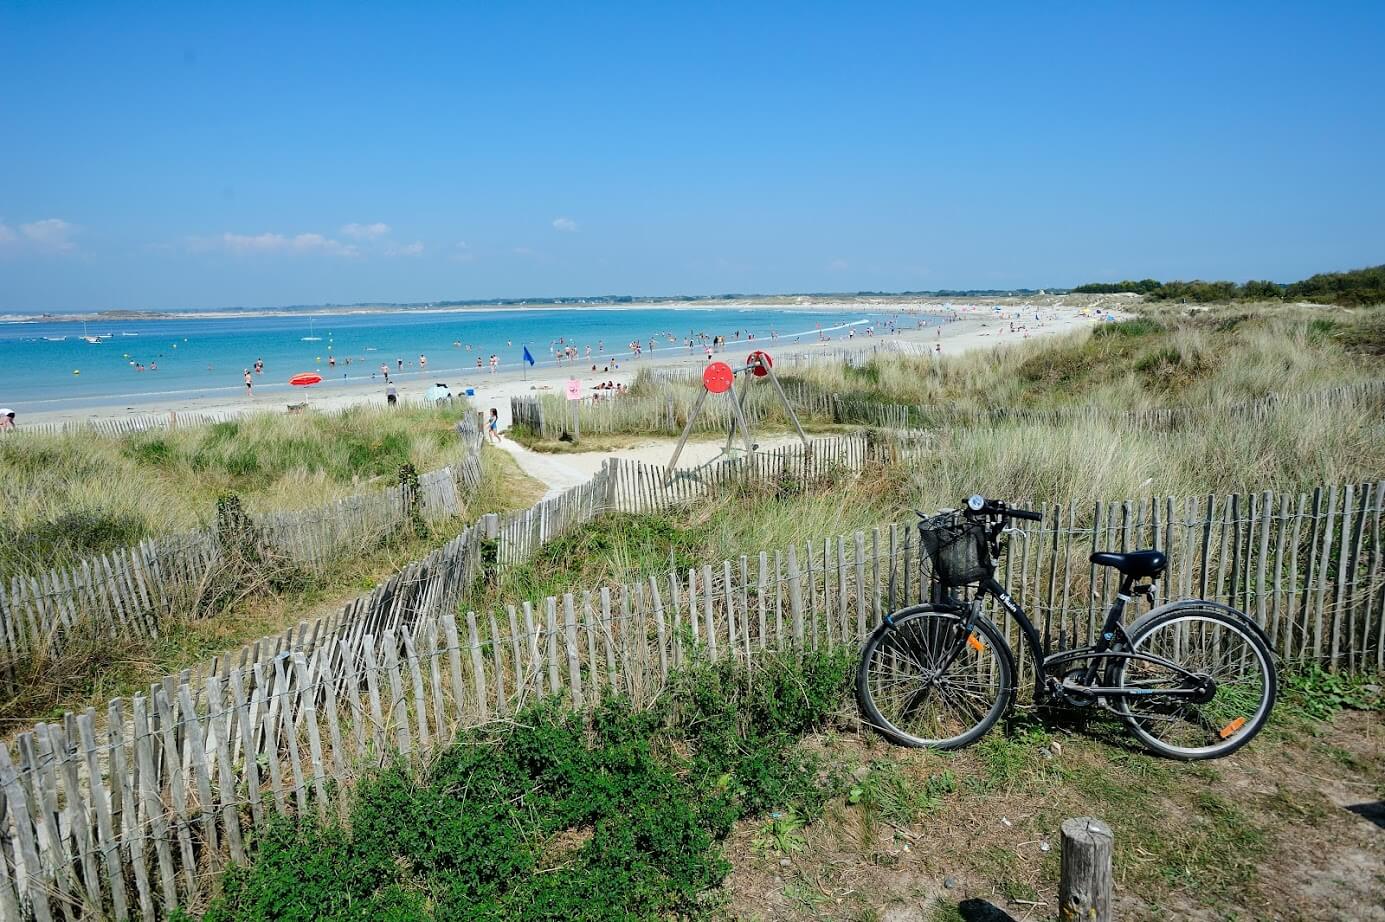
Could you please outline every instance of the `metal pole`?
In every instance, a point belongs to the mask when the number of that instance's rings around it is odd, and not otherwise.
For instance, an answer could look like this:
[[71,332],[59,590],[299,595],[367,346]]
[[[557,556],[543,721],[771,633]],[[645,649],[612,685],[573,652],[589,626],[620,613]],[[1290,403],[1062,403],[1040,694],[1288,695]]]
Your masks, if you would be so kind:
[[664,479],[665,486],[671,483],[673,471],[706,399],[708,392],[704,387],[689,413],[687,422],[680,436],[674,452],[665,470]]
[[741,406],[733,384],[729,391],[732,398],[732,408],[741,430],[747,453],[749,455],[754,453],[755,447],[752,443],[750,437],[750,431],[748,425],[742,412]]
[[809,446],[809,441],[791,404],[778,380],[773,366],[766,362],[762,365],[767,369],[769,378],[777,392],[797,432],[805,447]]
[[[728,424],[728,437],[722,453],[726,454],[730,449],[736,433],[738,419],[744,420],[743,413],[743,401],[732,388],[731,395],[739,412],[734,413]],[[743,388],[743,392],[749,387],[750,379],[747,379]],[[737,372],[748,370],[751,366],[747,366],[746,369],[742,369]]]

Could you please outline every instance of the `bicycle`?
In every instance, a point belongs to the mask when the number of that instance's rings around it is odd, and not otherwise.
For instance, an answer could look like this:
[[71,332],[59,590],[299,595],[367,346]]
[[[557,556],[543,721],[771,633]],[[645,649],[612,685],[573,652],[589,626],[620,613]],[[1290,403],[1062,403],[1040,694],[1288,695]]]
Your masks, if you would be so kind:
[[1279,687],[1271,646],[1261,628],[1244,613],[1216,602],[1191,598],[1155,607],[1127,629],[1122,619],[1126,603],[1139,594],[1154,602],[1154,584],[1168,564],[1164,552],[1091,553],[1090,562],[1119,571],[1119,588],[1093,645],[1046,654],[1035,626],[994,575],[1002,534],[1011,530],[1012,519],[1041,521],[1043,515],[972,495],[964,508],[929,518],[920,514],[920,540],[933,568],[933,601],[904,608],[885,617],[863,646],[856,678],[857,704],[868,723],[889,740],[907,746],[954,750],[975,743],[1015,704],[1016,657],[1003,631],[983,613],[983,601],[990,596],[1018,624],[1026,651],[1035,665],[1035,704],[1104,709],[1122,718],[1144,745],[1162,756],[1183,760],[1220,758],[1246,745],[1264,727],[1274,705]]

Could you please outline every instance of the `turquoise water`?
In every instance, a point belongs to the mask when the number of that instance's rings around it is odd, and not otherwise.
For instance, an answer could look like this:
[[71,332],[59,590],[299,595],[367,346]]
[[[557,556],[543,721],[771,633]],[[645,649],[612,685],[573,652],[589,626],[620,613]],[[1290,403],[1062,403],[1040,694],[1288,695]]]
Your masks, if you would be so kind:
[[[347,382],[380,381],[380,364],[387,363],[392,377],[445,381],[455,387],[479,380],[476,358],[488,365],[491,353],[498,355],[502,371],[519,369],[525,345],[542,367],[554,365],[553,350],[569,343],[579,349],[578,368],[605,367],[603,359],[617,354],[627,370],[643,360],[628,356],[630,341],[638,339],[645,351],[654,337],[656,358],[671,349],[686,357],[691,336],[700,354],[702,336],[722,335],[731,340],[753,334],[764,349],[817,341],[820,330],[835,341],[847,342],[849,329],[859,336],[867,325],[882,333],[897,316],[900,328],[915,328],[921,318],[880,312],[740,307],[732,308],[637,308],[622,310],[579,309],[361,313],[91,321],[85,333],[102,338],[95,344],[83,340],[84,325],[74,321],[0,322],[0,405],[25,413],[113,405],[137,405],[170,398],[232,397],[244,391],[242,372],[262,358],[265,373],[253,376],[256,392],[289,392],[288,379],[299,372],[319,372],[325,380],[316,390]],[[420,353],[428,358],[426,370],[418,367]]]

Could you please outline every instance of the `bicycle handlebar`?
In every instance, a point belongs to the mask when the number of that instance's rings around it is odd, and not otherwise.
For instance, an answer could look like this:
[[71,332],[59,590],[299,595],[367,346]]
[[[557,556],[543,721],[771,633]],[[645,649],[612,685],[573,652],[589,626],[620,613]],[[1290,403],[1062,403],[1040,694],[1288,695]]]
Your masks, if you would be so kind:
[[967,502],[964,509],[967,514],[976,515],[989,515],[1034,521],[1042,521],[1043,517],[1042,513],[1010,507],[1003,501],[985,499],[978,495],[973,495]]

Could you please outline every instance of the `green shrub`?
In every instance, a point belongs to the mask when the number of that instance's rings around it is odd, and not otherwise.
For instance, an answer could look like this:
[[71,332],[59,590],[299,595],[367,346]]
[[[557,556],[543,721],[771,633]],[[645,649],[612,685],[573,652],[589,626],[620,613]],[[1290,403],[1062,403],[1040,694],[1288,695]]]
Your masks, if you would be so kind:
[[842,703],[851,674],[851,657],[841,651],[780,660],[752,673],[728,658],[716,663],[699,662],[673,678],[671,689],[652,710],[642,711],[615,697],[586,715],[573,714],[556,699],[542,702],[517,715],[512,725],[469,730],[418,776],[395,764],[360,783],[345,827],[281,819],[257,844],[251,866],[230,870],[206,920],[264,919],[323,920],[408,919],[657,920],[698,915],[706,894],[730,871],[719,844],[737,820],[772,811],[808,819],[820,815],[824,800],[838,789],[816,759],[795,748],[799,735],[819,728]]

